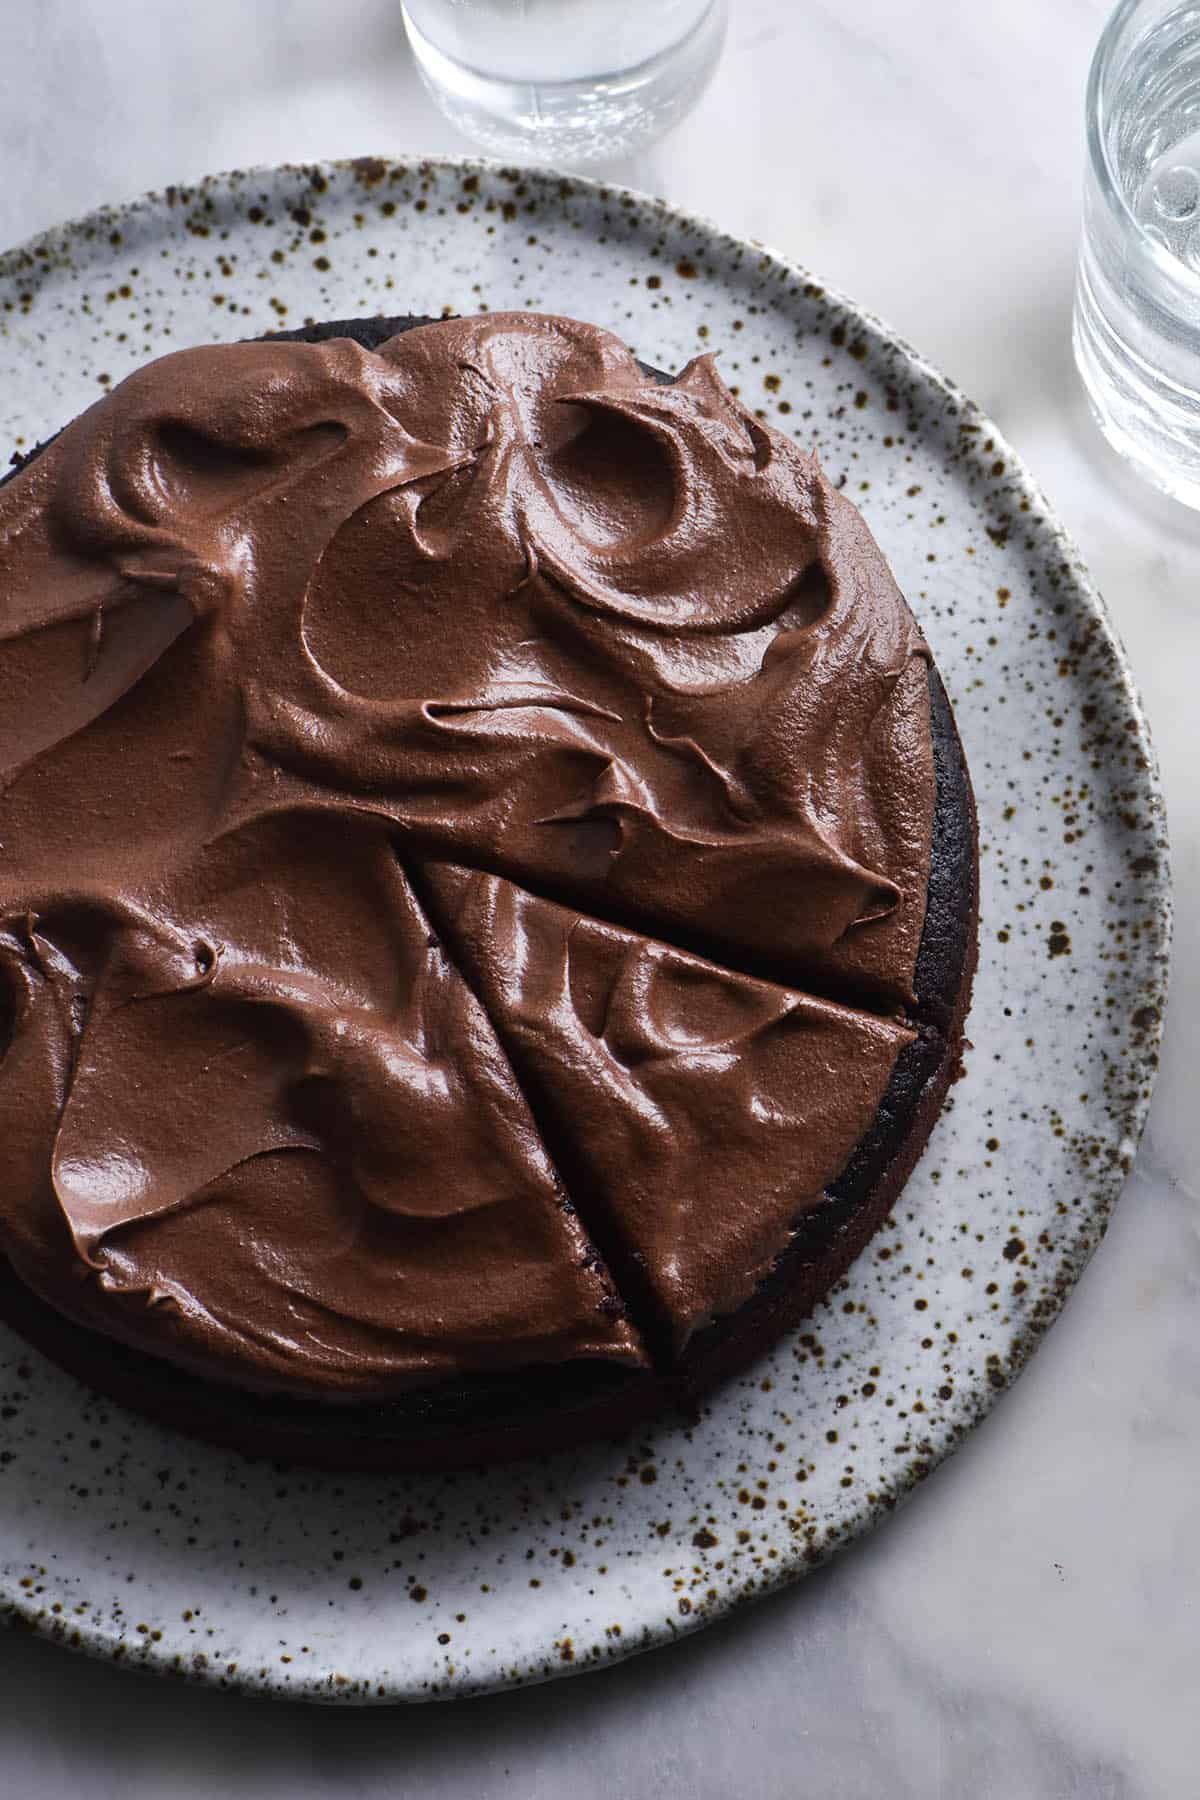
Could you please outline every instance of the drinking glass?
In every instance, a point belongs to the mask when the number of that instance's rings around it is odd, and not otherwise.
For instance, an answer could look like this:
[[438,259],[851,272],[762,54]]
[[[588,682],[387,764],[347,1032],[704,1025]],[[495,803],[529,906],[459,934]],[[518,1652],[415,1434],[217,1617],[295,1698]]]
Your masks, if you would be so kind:
[[718,60],[726,27],[726,0],[404,0],[401,11],[420,74],[438,105],[457,126],[491,150],[525,160],[578,163],[621,155],[661,134],[682,117],[703,91]]
[[1074,318],[1074,354],[1095,415],[1107,438],[1155,485],[1194,507],[1200,507],[1200,5],[1182,0],[1121,0],[1095,51],[1086,97],[1087,153],[1082,234]]

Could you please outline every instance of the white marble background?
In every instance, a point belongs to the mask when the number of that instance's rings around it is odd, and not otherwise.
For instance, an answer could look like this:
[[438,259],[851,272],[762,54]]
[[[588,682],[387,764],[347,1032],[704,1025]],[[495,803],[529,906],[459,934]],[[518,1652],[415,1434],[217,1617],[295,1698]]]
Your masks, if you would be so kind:
[[[674,1649],[554,1687],[423,1711],[329,1714],[176,1689],[0,1635],[0,1793],[28,1800],[204,1800],[248,1793],[261,1800],[347,1796],[543,1800],[794,1800],[1189,1800],[1200,1793],[1200,1111],[1193,1094],[1200,1049],[1200,800],[1194,716],[1200,672],[1200,520],[1143,490],[1098,440],[1084,413],[1069,357],[1068,322],[1081,157],[1080,92],[1107,0],[733,0],[732,38],[714,89],[672,140],[612,172],[799,257],[885,317],[991,411],[1030,462],[1088,557],[1126,641],[1156,731],[1171,810],[1178,899],[1176,964],[1166,1054],[1149,1132],[1109,1237],[1033,1366],[975,1438],[887,1528],[794,1590]],[[418,90],[392,0],[5,0],[0,19],[0,242],[7,243],[105,200],[246,162],[464,147]]]

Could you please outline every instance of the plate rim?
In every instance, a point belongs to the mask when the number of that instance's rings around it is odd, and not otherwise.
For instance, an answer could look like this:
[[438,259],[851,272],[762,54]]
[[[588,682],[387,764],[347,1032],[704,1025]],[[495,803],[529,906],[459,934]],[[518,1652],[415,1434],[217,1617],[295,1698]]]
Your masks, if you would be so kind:
[[402,152],[249,165],[142,192],[65,219],[0,254],[0,279],[43,266],[50,275],[63,238],[171,206],[170,194],[184,199],[285,178],[352,177],[370,163],[412,174],[479,175],[553,188],[556,196],[627,201],[661,222],[727,250],[751,254],[793,282],[811,285],[836,309],[854,319],[960,416],[985,429],[1006,465],[1009,480],[1058,550],[1079,601],[1097,622],[1145,765],[1138,773],[1156,850],[1156,867],[1146,890],[1145,914],[1156,926],[1152,941],[1139,947],[1139,964],[1157,975],[1143,984],[1157,1006],[1158,1017],[1142,1041],[1137,1067],[1141,1080],[1134,1102],[1119,1114],[1126,1131],[1118,1160],[1089,1176],[1082,1222],[1095,1228],[1089,1240],[1075,1246],[1066,1282],[1036,1319],[1029,1319],[1011,1349],[1000,1386],[977,1385],[968,1414],[915,1475],[907,1467],[874,1501],[859,1495],[822,1546],[799,1546],[768,1573],[752,1573],[689,1618],[642,1624],[603,1663],[579,1662],[459,1673],[436,1694],[395,1673],[378,1686],[366,1680],[337,1687],[315,1669],[307,1680],[300,1669],[271,1672],[269,1681],[255,1672],[175,1666],[170,1649],[145,1642],[134,1656],[124,1636],[94,1620],[74,1619],[68,1636],[63,1621],[42,1610],[34,1593],[11,1583],[0,1569],[0,1621],[88,1655],[196,1683],[273,1698],[347,1705],[414,1703],[479,1695],[564,1678],[668,1644],[717,1622],[750,1602],[792,1584],[869,1531],[911,1497],[987,1415],[1024,1369],[1057,1318],[1106,1232],[1142,1137],[1155,1084],[1169,991],[1174,918],[1171,852],[1165,796],[1149,721],[1125,647],[1078,546],[1025,461],[1000,428],[950,377],[871,309],[774,246],[729,230],[714,219],[618,181],[483,156]]

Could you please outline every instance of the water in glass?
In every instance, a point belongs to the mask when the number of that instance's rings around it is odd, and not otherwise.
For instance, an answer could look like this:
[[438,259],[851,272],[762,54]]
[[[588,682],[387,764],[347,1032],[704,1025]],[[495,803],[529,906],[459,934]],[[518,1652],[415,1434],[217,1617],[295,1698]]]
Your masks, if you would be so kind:
[[620,155],[666,130],[690,108],[708,81],[719,56],[726,23],[726,0],[403,0],[404,19],[419,70],[437,103],[459,127],[493,151],[528,159],[581,162]]
[[1108,438],[1157,485],[1194,506],[1200,506],[1200,5],[1178,0],[1122,0],[1096,52],[1088,94],[1089,149],[1074,332],[1076,357],[1095,413]]

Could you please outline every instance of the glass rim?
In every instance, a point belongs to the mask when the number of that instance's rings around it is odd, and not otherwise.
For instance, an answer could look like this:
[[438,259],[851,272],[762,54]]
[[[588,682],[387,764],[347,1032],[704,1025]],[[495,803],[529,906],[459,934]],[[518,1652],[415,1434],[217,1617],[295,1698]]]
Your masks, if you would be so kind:
[[1085,109],[1088,158],[1099,188],[1109,208],[1122,228],[1134,236],[1159,272],[1172,284],[1200,293],[1200,276],[1149,234],[1124,193],[1112,161],[1104,128],[1104,84],[1113,61],[1117,42],[1129,21],[1148,4],[1148,0],[1118,0],[1099,37],[1091,60],[1086,88]]

